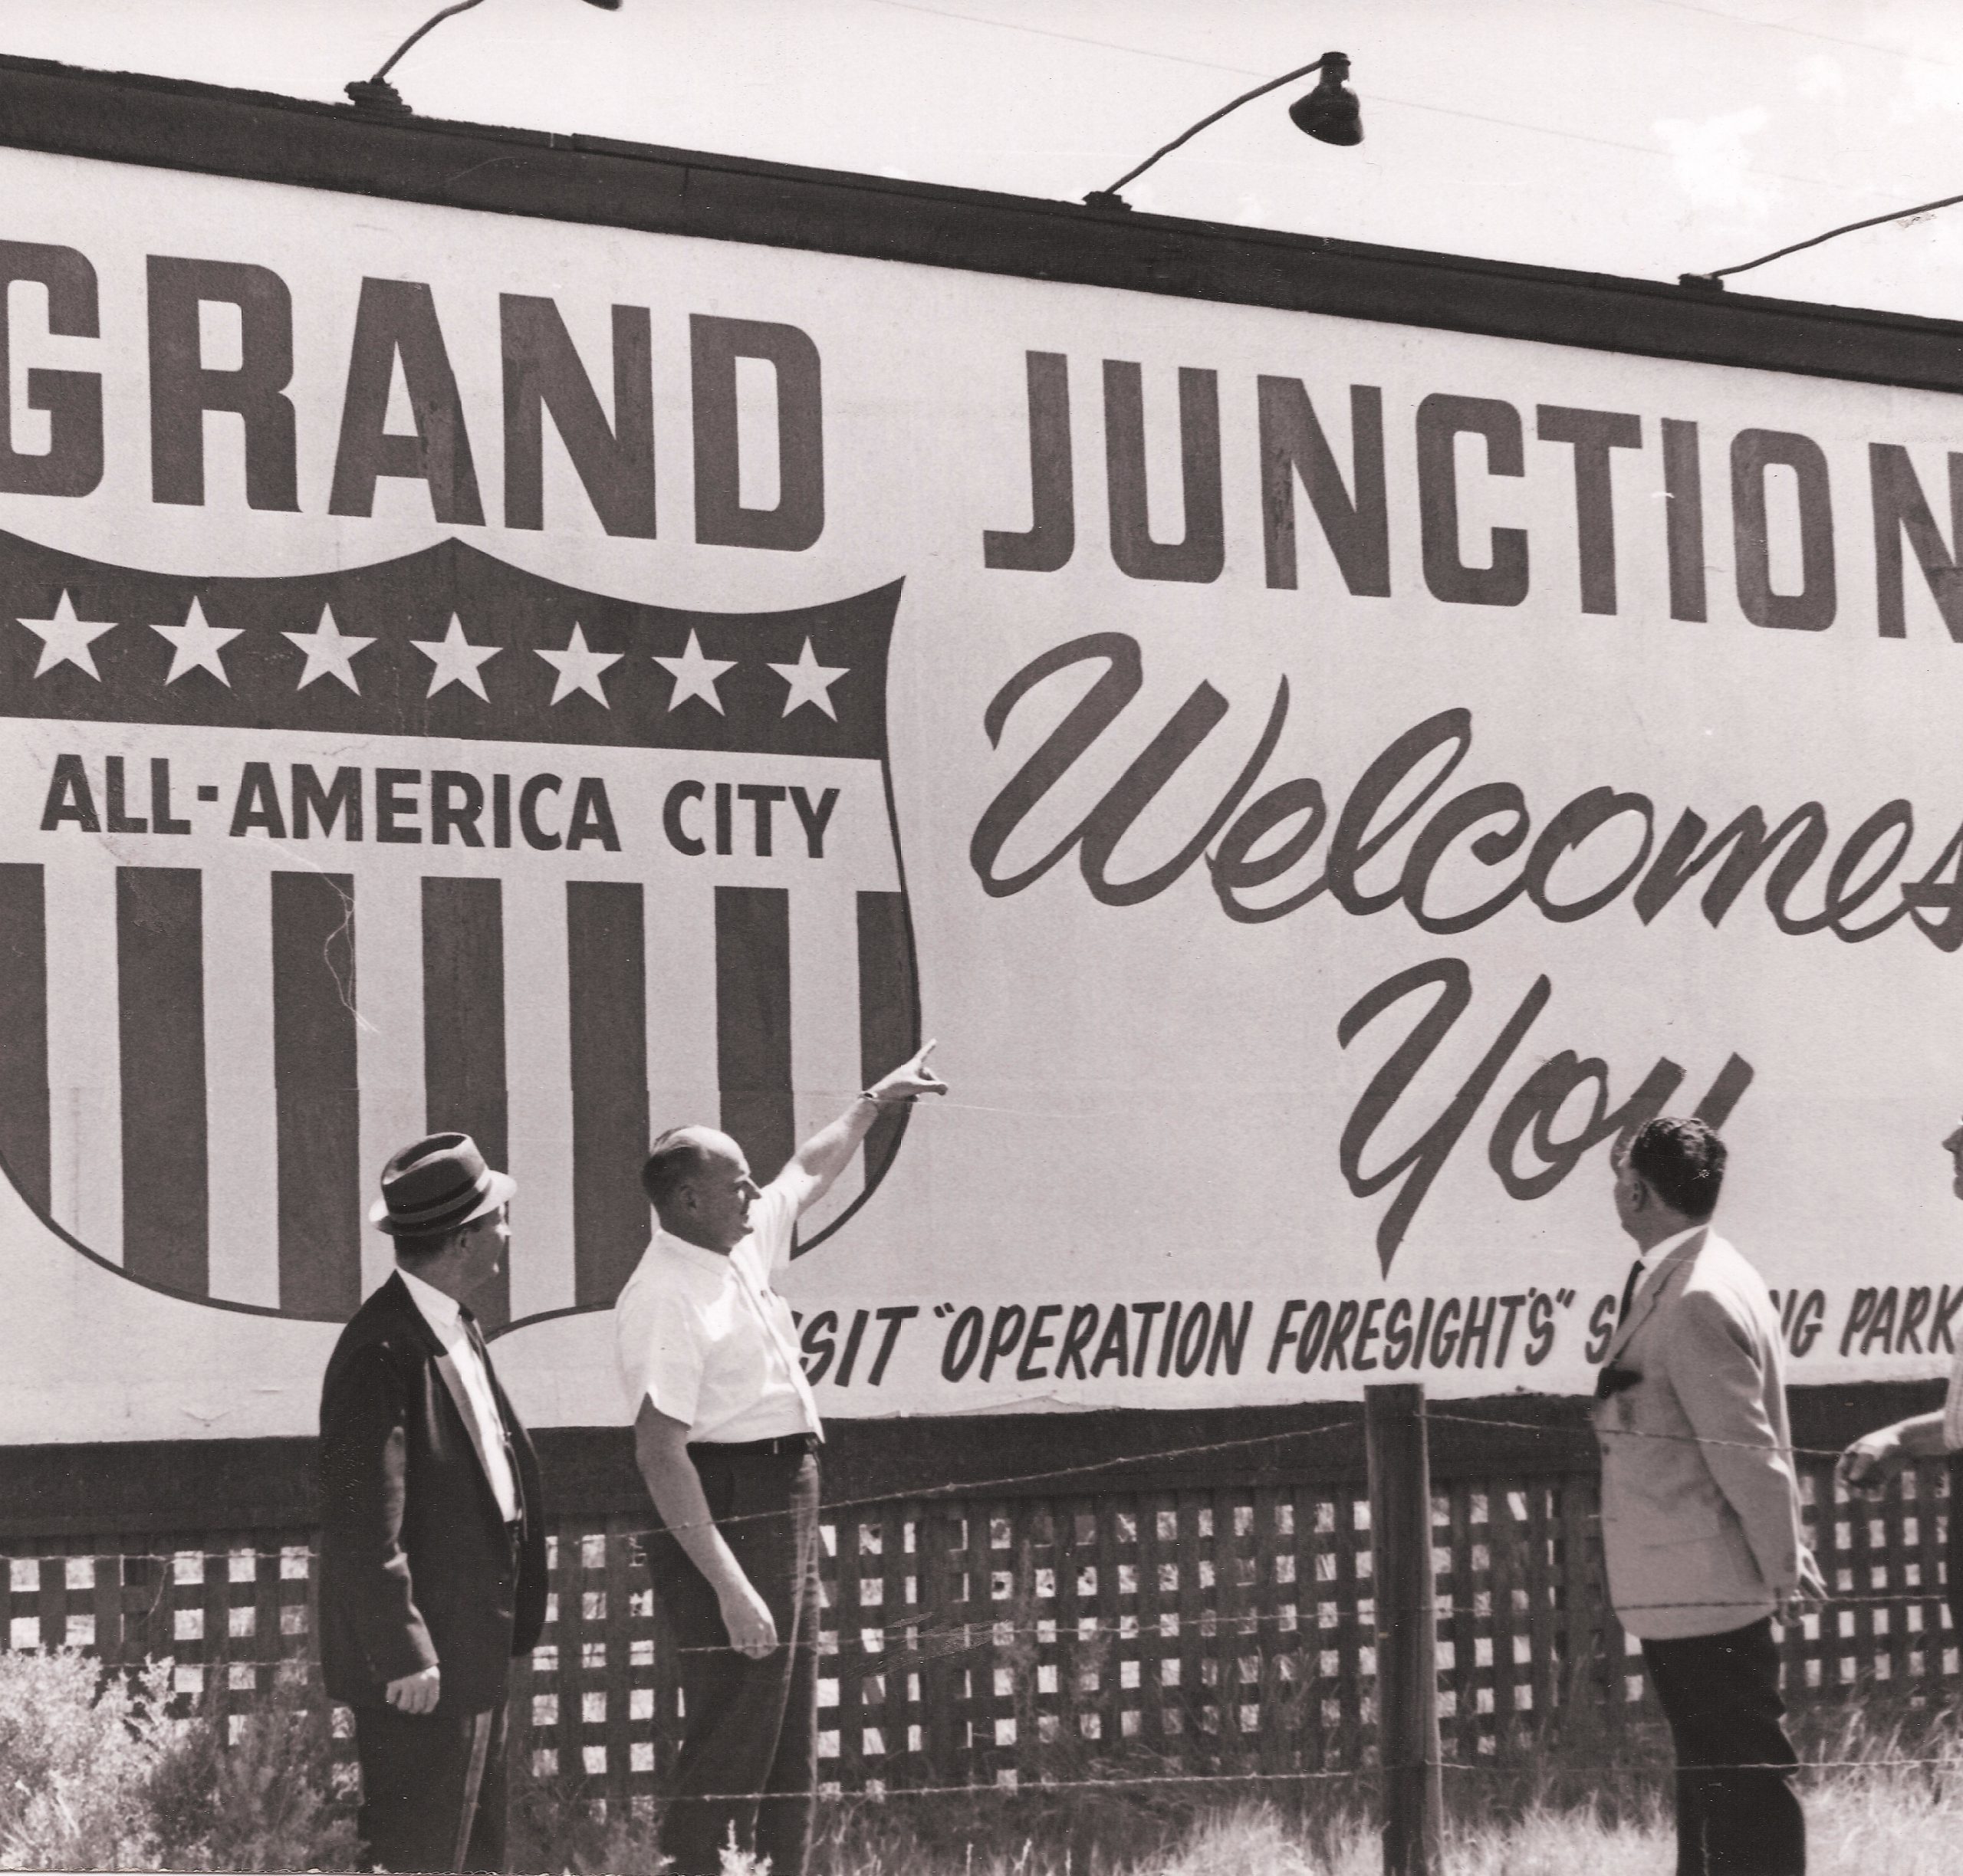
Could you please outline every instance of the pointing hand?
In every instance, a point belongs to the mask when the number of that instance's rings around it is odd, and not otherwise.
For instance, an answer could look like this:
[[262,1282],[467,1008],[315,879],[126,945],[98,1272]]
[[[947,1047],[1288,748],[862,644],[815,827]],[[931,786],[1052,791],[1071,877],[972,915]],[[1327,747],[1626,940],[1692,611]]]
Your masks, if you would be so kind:
[[927,1066],[927,1058],[937,1044],[930,1039],[915,1056],[888,1073],[866,1090],[878,1106],[884,1106],[913,1099],[923,1094],[945,1094],[949,1086]]

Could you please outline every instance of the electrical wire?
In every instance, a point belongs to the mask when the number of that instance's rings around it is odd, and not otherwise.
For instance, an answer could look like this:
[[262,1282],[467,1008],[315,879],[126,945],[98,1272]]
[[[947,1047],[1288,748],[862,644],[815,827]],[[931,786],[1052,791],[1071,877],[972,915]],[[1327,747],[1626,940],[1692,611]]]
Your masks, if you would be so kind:
[[1866,53],[1948,71],[1958,69],[1952,62],[1930,57],[1925,54],[1905,51],[1893,47],[1856,40],[1781,21],[1750,19],[1718,8],[1695,4],[1695,0],[1648,0],[1649,4],[1698,15],[1753,31],[1774,32],[1839,46]]
[[[922,4],[922,0],[867,0],[867,3],[953,21],[1035,36],[1240,77],[1262,77],[1253,69],[1016,21],[1007,21]],[[1647,144],[1563,130],[1488,113],[1401,98],[1372,89],[1362,94],[1369,107],[1384,106],[1522,131],[1532,134],[1620,150],[1654,159],[1674,160],[1671,153]],[[1748,166],[1744,173],[1765,179],[1849,194],[1873,194],[1873,185],[1853,185],[1831,177],[1811,177]]]

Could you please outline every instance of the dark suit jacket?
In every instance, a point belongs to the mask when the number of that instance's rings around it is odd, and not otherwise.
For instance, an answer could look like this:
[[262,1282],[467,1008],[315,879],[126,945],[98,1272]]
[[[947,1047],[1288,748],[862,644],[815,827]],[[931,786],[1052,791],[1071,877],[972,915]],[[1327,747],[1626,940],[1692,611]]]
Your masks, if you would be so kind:
[[505,1699],[511,1658],[534,1647],[544,1623],[547,1593],[545,1541],[539,1473],[533,1447],[493,1373],[491,1384],[510,1435],[523,1508],[516,1554],[476,1447],[452,1365],[399,1276],[393,1276],[365,1302],[340,1336],[327,1369],[321,1403],[321,1523],[319,1643],[327,1692],[353,1706],[381,1704],[387,1683],[436,1663],[441,1667],[441,1707],[459,1712],[485,1710]]

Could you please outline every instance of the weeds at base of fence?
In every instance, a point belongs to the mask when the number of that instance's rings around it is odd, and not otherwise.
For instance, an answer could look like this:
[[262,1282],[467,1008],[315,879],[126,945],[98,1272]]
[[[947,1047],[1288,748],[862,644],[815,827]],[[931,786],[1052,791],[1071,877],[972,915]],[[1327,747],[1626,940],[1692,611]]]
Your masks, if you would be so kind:
[[[355,1863],[349,1793],[337,1785],[328,1714],[301,1684],[273,1687],[235,1715],[172,1700],[169,1663],[105,1673],[90,1657],[69,1651],[0,1656],[0,1867],[345,1871]],[[1178,1757],[1133,1746],[1113,1755],[1088,1740],[1055,1739],[1019,1787],[936,1797],[845,1796],[820,1802],[814,1876],[1349,1876],[1376,1868],[1376,1776],[1288,1778],[1256,1737],[1183,1738]],[[1606,1876],[1667,1841],[1670,1828],[1670,1748],[1660,1723],[1636,1712],[1611,1736],[1596,1715],[1573,1709],[1537,1721],[1508,1718],[1494,1734],[1494,1750],[1445,1771],[1449,1866],[1470,1876],[1590,1868]],[[1828,1869],[1945,1871],[1963,1819],[1963,1719],[1954,1703],[1874,1687],[1796,1714],[1791,1727],[1803,1758],[1830,1766],[1800,1780]],[[575,1876],[657,1869],[656,1818],[646,1801],[613,1816],[594,1799],[600,1779],[534,1777],[520,1768],[512,1792],[512,1867]],[[726,1876],[761,1876],[738,1858],[725,1863]],[[1198,1754],[1212,1782],[1190,1784]],[[1840,1857],[1833,1845],[1863,1847],[1856,1861]],[[1241,1785],[1236,1768],[1262,1769]]]
[[147,1802],[163,1868],[188,1871],[271,1871],[347,1870],[359,1866],[355,1823],[356,1783],[335,1761],[330,1707],[317,1687],[310,1691],[304,1681],[276,1679],[271,1690],[233,1713],[206,1704],[192,1716],[151,1776]]
[[513,1871],[555,1873],[555,1876],[610,1876],[613,1872],[653,1871],[657,1865],[656,1825],[651,1805],[644,1805],[620,1813],[590,1792],[590,1786],[600,1782],[573,1772],[541,1777],[521,1754],[515,1758],[509,1793],[508,1861]]
[[280,1681],[235,1717],[212,1703],[190,1712],[172,1694],[173,1665],[167,1660],[111,1670],[77,1650],[0,1653],[0,1868],[264,1871],[352,1868],[357,1853],[350,1802],[337,1784],[328,1707],[300,1684]]
[[[1178,1767],[1149,1754],[1096,1759],[1067,1746],[1045,1763],[1059,1789],[1024,1782],[1015,1791],[929,1799],[843,1798],[821,1808],[815,1876],[1210,1876],[1212,1871],[1346,1872],[1378,1868],[1376,1779],[1368,1769],[1347,1780],[1260,1779],[1194,1788],[1149,1784],[1088,1792],[1060,1788],[1068,1778],[1160,1776]],[[1660,1719],[1633,1714],[1612,1738],[1596,1715],[1567,1712],[1536,1721],[1521,1715],[1495,1731],[1493,1750],[1445,1773],[1449,1868],[1475,1873],[1578,1868],[1592,1847],[1667,1844],[1673,1828],[1672,1746]],[[1901,1869],[1921,1868],[1916,1833],[1948,1845],[1963,1822],[1963,1716],[1952,1703],[1878,1690],[1861,1700],[1805,1710],[1790,1726],[1803,1759],[1828,1762],[1834,1769],[1800,1774],[1799,1789],[1823,1835],[1902,1838]]]

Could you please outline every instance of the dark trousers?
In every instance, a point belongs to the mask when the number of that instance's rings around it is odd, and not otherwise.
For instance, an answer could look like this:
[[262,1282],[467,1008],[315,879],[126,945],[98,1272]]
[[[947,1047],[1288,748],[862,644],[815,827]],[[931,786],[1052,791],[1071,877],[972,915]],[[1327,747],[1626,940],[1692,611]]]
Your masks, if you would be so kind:
[[1797,1758],[1781,1724],[1784,1707],[1779,1690],[1777,1656],[1768,1617],[1738,1629],[1715,1635],[1642,1642],[1645,1664],[1671,1730],[1675,1750],[1679,1876],[1803,1876],[1806,1865],[1804,1817],[1790,1781]]
[[506,1706],[502,1703],[489,1711],[410,1716],[386,1705],[354,1708],[355,1742],[363,1792],[357,1822],[364,1867],[394,1871],[501,1871],[506,1865]]
[[679,1543],[666,1530],[650,1532],[646,1547],[654,1593],[676,1649],[685,1707],[684,1735],[663,1811],[661,1848],[674,1861],[669,1876],[717,1876],[720,1848],[732,1829],[738,1848],[768,1859],[772,1876],[804,1876],[809,1851],[815,1797],[820,1536],[818,1467],[813,1455],[722,1455],[699,1447],[692,1453],[713,1519],[776,1623],[779,1646],[761,1661],[747,1658],[731,1648],[716,1595]]

